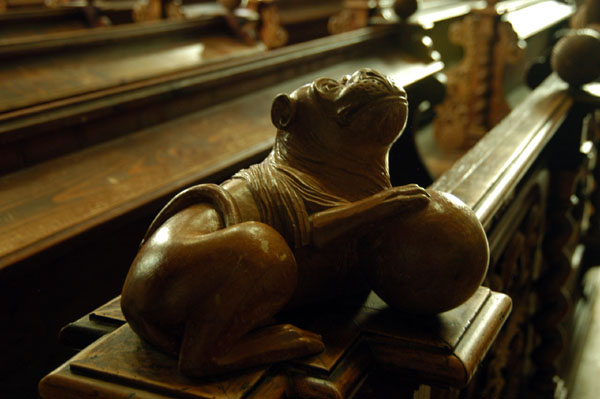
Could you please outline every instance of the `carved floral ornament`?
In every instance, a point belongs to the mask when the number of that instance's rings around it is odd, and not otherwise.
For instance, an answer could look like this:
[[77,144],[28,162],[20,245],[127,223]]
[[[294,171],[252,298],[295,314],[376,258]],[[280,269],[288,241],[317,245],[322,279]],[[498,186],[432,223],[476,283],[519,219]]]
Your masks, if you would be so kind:
[[392,306],[406,312],[438,313],[459,305],[468,299],[480,285],[487,268],[489,253],[485,232],[472,211],[456,197],[413,185],[391,187],[387,162],[389,150],[406,125],[408,106],[406,92],[390,79],[371,69],[361,69],[338,80],[322,78],[274,99],[271,116],[277,132],[274,148],[264,161],[239,172],[221,185],[207,184],[192,187],[175,196],[155,218],[130,269],[123,290],[121,307],[130,325],[142,338],[164,351],[179,357],[180,371],[191,376],[206,376],[318,353],[325,348],[320,336],[288,324],[275,324],[272,317],[281,311],[348,293],[373,290]]

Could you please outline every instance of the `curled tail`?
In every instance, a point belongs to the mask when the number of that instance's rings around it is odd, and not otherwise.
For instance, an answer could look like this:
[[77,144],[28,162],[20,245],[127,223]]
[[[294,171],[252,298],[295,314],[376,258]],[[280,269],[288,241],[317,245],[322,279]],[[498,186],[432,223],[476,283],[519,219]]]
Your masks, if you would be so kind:
[[142,245],[165,221],[178,212],[192,205],[203,203],[208,203],[214,206],[221,216],[226,227],[236,224],[241,223],[241,215],[232,195],[226,190],[220,186],[215,184],[199,184],[191,187],[179,193],[168,202],[162,209],[154,219],[147,231],[140,245]]

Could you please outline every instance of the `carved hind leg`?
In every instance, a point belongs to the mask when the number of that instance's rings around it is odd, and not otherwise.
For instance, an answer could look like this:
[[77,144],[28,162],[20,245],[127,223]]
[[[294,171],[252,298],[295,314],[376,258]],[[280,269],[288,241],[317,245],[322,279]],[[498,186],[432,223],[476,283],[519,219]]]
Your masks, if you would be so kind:
[[263,326],[266,319],[274,315],[287,304],[296,287],[297,269],[293,254],[282,236],[268,225],[254,222],[246,222],[206,235],[206,251],[210,253],[209,258],[217,263],[214,268],[218,285],[210,289],[210,293],[204,295],[202,301],[190,304],[179,354],[179,366],[183,373],[195,376],[206,376],[246,367],[285,360],[323,351],[323,343],[318,335],[287,325]]

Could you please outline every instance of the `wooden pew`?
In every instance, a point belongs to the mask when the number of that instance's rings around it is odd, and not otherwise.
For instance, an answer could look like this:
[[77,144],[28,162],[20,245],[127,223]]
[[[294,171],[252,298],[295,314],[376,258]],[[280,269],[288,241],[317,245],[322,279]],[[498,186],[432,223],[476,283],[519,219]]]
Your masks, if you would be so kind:
[[[390,26],[371,28],[278,50],[261,57],[248,54],[230,58],[226,56],[185,70],[177,69],[123,82],[115,75],[109,77],[109,86],[76,88],[66,95],[34,99],[0,115],[0,136],[4,176],[0,177],[2,209],[0,218],[2,241],[0,261],[4,314],[9,315],[10,330],[4,332],[7,357],[13,367],[3,371],[8,386],[15,386],[16,376],[39,376],[65,356],[56,345],[55,333],[64,325],[116,295],[139,240],[154,214],[174,192],[195,182],[220,181],[234,171],[261,158],[269,150],[273,131],[268,120],[269,102],[278,91],[286,91],[316,76],[338,76],[363,66],[371,66],[398,77],[400,83],[407,85],[412,99],[427,100],[427,84],[443,65],[414,55],[426,53],[419,44],[419,28],[415,26],[408,40],[404,30]],[[61,46],[69,47],[67,58],[91,43],[103,43],[94,48],[111,53],[111,34],[95,31],[98,39],[83,35],[70,44],[52,36],[42,47],[48,59],[62,59]],[[7,59],[38,43],[13,43],[3,54]],[[411,168],[400,160],[394,168],[396,177]],[[192,21],[184,21],[187,31],[193,33]],[[413,179],[404,175],[397,184]],[[138,25],[139,33],[150,25]],[[143,44],[143,34],[136,36]]]
[[31,10],[10,9],[0,13],[0,40],[4,40],[29,36],[35,36],[51,34],[59,32],[78,31],[84,30],[90,27],[89,21],[81,9],[59,9],[43,8]]
[[[594,135],[582,129],[584,118],[589,116],[591,99],[588,94],[569,95],[565,84],[553,74],[495,128],[435,183],[434,187],[453,186],[457,195],[474,208],[485,226],[494,226],[490,238],[492,265],[486,280],[487,285],[510,295],[513,300],[513,312],[497,341],[478,384],[490,397],[546,397],[570,388],[562,380],[570,372],[558,366],[576,352],[581,342],[569,342],[562,332],[574,308],[568,305],[577,299],[580,292],[576,287],[583,267],[581,253],[585,249],[584,242],[598,233],[586,229],[589,219],[595,217],[588,206],[596,202],[593,181],[597,141]],[[496,176],[493,182],[477,179],[481,172]],[[520,147],[517,153],[504,152],[517,143]],[[502,369],[512,370],[509,378],[503,375]],[[480,397],[476,390],[466,397]],[[577,198],[580,202],[569,202],[566,198]],[[499,219],[498,212],[506,216]],[[506,249],[498,252],[498,246]]]
[[[483,363],[477,367],[487,351],[462,352],[461,363],[472,355],[466,378],[459,380],[445,379],[430,351],[433,347],[417,345],[416,341],[428,335],[417,325],[429,325],[427,319],[413,320],[416,325],[409,338],[400,331],[388,332],[393,339],[407,340],[408,346],[399,345],[393,341],[368,341],[372,356],[368,362],[350,356],[340,367],[327,369],[325,379],[340,397],[364,397],[389,397],[390,391],[372,391],[371,378],[377,378],[377,385],[391,388],[398,397],[427,397],[496,398],[551,397],[569,388],[563,380],[571,370],[559,370],[558,361],[578,364],[571,356],[578,352],[577,341],[560,355],[560,346],[568,344],[558,334],[570,310],[563,292],[577,280],[586,238],[593,237],[585,227],[596,215],[581,205],[598,201],[592,194],[597,141],[596,135],[573,133],[581,130],[583,120],[598,103],[597,97],[588,91],[570,95],[564,83],[552,75],[495,128],[449,170],[433,183],[432,188],[454,193],[473,208],[485,227],[490,241],[491,263],[485,285],[510,295],[513,301],[512,313],[499,335],[480,335],[488,344],[470,342],[478,348],[492,348]],[[181,397],[182,381],[162,368],[162,378],[157,374],[145,374],[145,383],[134,382],[135,368],[116,382],[110,376],[121,369],[110,363],[111,353],[129,365],[131,349],[149,351],[133,341],[123,325],[124,321],[117,298],[62,330],[63,338],[82,348],[105,334],[110,334],[49,375],[40,385],[45,399],[75,395],[85,398],[93,391],[119,396],[135,393],[141,397],[150,397],[158,390],[174,398]],[[249,384],[262,396],[267,392],[274,397],[298,388],[290,380],[267,377]],[[327,342],[329,330],[319,330],[319,322],[308,322],[332,318],[325,310],[308,310],[310,319],[300,317],[299,326],[310,326],[324,333]],[[461,328],[499,328],[492,318],[483,323],[467,317],[453,320]],[[336,378],[350,371],[364,376],[371,371],[361,388],[354,377],[345,379],[342,384]],[[387,311],[377,316],[393,325],[404,322],[403,316]],[[194,394],[202,398],[211,388],[200,382],[186,381],[197,389]],[[149,355],[146,360],[171,369],[176,365]],[[449,348],[453,357],[465,342]],[[453,312],[463,312],[470,307],[469,302]],[[436,320],[444,326],[447,314],[443,314]],[[577,195],[581,203],[564,200]],[[387,366],[385,373],[372,365]],[[304,382],[300,389],[315,386]],[[369,330],[376,336],[383,331]],[[313,390],[311,398],[321,395]],[[385,308],[374,306],[380,313]]]
[[229,10],[222,5],[218,1],[212,0],[184,2],[177,0],[69,0],[59,1],[56,7],[63,8],[90,9],[96,24],[105,26],[167,19],[195,19],[201,17],[222,17],[228,14]]
[[[396,27],[374,28],[288,47],[259,56],[249,54],[129,82],[113,81],[115,86],[77,92],[61,98],[51,97],[43,104],[34,98],[16,100],[30,102],[1,115],[0,132],[7,155],[30,154],[31,164],[24,158],[17,161],[17,170],[0,177],[2,215],[0,219],[2,240],[0,262],[3,299],[3,314],[9,315],[11,327],[3,341],[10,363],[16,364],[13,374],[7,373],[13,385],[17,375],[38,375],[61,356],[55,337],[60,327],[116,295],[142,234],[153,216],[169,197],[186,186],[203,181],[219,182],[240,168],[261,159],[271,147],[275,131],[269,120],[270,103],[277,93],[290,90],[317,76],[341,76],[362,67],[371,66],[393,76],[416,97],[423,83],[442,69],[442,63],[409,56],[411,49],[398,40]],[[71,151],[57,158],[56,152],[65,148]],[[35,159],[35,151],[47,151],[45,156]],[[31,332],[26,336],[21,335],[24,328]]]
[[85,13],[92,27],[98,27],[125,24],[146,21],[153,21],[162,19],[162,10],[160,6],[160,2],[141,0],[55,0],[52,6],[59,9],[75,9],[80,10]]
[[2,0],[0,3],[0,12],[4,11],[8,9],[40,9],[45,7],[45,2],[41,0]]
[[[0,40],[1,80],[4,89],[0,95],[0,133],[2,144],[0,173],[18,169],[140,128],[190,111],[189,107],[178,112],[173,105],[169,114],[168,107],[157,114],[140,118],[134,114],[145,108],[129,109],[123,104],[132,104],[147,92],[169,96],[174,86],[179,86],[188,79],[219,69],[218,64],[231,58],[239,65],[243,63],[244,56],[264,52],[264,45],[248,45],[238,40],[222,18],[200,18],[186,21],[160,21],[89,30],[75,35],[67,33],[31,38]],[[100,122],[103,132],[87,133],[80,130],[82,124],[90,128],[99,117],[110,117],[114,129],[105,129],[107,121]],[[126,109],[114,109],[118,104]],[[161,97],[155,101],[164,102],[165,98]],[[118,119],[119,110],[125,115]]]
[[[458,64],[446,70],[448,81],[446,98],[436,109],[433,131],[437,145],[446,159],[446,164],[434,169],[436,174],[445,169],[459,156],[499,122],[510,110],[510,104],[516,104],[524,97],[526,90],[522,89],[527,70],[534,60],[547,54],[549,48],[554,42],[553,36],[557,30],[565,27],[568,19],[574,12],[574,7],[554,1],[545,1],[536,3],[504,4],[500,7],[490,3],[484,8],[473,9],[463,20],[455,22],[450,26],[449,35],[453,43],[462,47],[464,55]],[[547,17],[543,19],[533,17],[542,13]],[[544,76],[537,79],[543,80]]]
[[328,28],[328,22],[330,17],[340,12],[343,8],[343,0],[328,0],[324,1],[312,0],[249,0],[247,7],[259,14],[260,18],[259,34],[262,41],[270,48],[277,48],[287,44],[291,44],[326,36],[332,33]]

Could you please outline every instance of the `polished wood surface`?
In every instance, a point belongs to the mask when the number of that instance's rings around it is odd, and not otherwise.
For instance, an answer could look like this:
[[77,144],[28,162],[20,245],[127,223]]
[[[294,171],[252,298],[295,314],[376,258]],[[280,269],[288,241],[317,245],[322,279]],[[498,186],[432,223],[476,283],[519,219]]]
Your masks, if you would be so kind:
[[57,33],[62,32],[84,31],[89,28],[89,24],[81,10],[73,9],[56,9],[42,8],[35,10],[11,9],[4,12],[0,11],[0,42],[9,39],[14,39],[26,37],[32,37]]
[[[310,73],[238,98],[222,106],[213,107],[170,122],[144,129],[128,136],[20,171],[0,178],[0,185],[10,188],[2,198],[3,215],[1,233],[3,241],[0,251],[0,265],[7,265],[81,232],[118,215],[128,212],[153,200],[198,181],[214,179],[215,174],[266,152],[273,143],[274,131],[268,118],[271,99],[278,93],[299,85],[316,74]],[[319,74],[325,76],[337,76],[366,64],[383,70],[410,90],[411,84],[435,73],[440,67],[440,63],[426,63],[389,49],[382,49],[381,53],[365,55],[319,70]],[[243,127],[244,135],[238,133]]]
[[[0,382],[9,386],[22,375],[31,374],[31,368],[48,358],[48,349],[54,345],[53,336],[60,326],[76,318],[115,295],[121,284],[120,278],[129,256],[126,248],[135,248],[149,221],[149,214],[157,210],[171,193],[166,193],[162,196],[146,196],[130,208],[117,205],[117,211],[111,212],[94,201],[89,203],[103,209],[101,215],[83,212],[78,215],[92,215],[82,223],[74,219],[53,228],[40,227],[32,217],[27,223],[37,232],[34,242],[25,243],[27,250],[3,264],[1,281],[6,282],[1,313],[8,315],[14,328],[5,332],[6,358],[11,366],[3,368],[4,376]],[[89,170],[79,169],[80,177],[73,180],[81,190],[71,190],[50,180],[50,176],[63,176],[70,163],[56,160],[57,155],[77,151],[90,145],[132,132],[149,131],[152,124],[172,121],[173,116],[181,116],[174,109],[183,108],[185,113],[194,108],[204,108],[211,98],[204,94],[205,100],[193,101],[181,94],[191,90],[181,82],[194,81],[196,85],[205,85],[212,80],[219,81],[223,75],[211,71],[205,80],[199,79],[197,71],[179,74],[177,79],[163,81],[150,79],[152,89],[126,85],[123,91],[100,91],[21,110],[8,116],[2,126],[1,165],[11,165],[2,171],[14,170],[33,165],[36,173],[21,171],[33,187],[40,185],[39,190],[18,185],[21,194],[37,196],[37,201],[17,199],[19,206],[29,202],[34,213],[37,207],[60,218],[60,213],[52,213],[53,198],[64,199],[59,193],[68,191],[73,195],[69,198],[90,198],[84,192],[88,186],[83,182],[91,169],[97,181],[111,187],[107,180],[114,174],[121,176],[121,171],[114,170],[103,178],[91,161],[83,162]],[[508,145],[522,154],[512,158],[501,150],[503,142],[501,133],[487,144],[495,146],[494,150],[477,149],[478,153],[466,163],[458,163],[459,170],[444,177],[449,189],[456,188],[470,205],[479,204],[483,218],[489,229],[496,229],[512,196],[504,196],[502,186],[510,194],[521,189],[532,172],[526,167],[537,169],[545,158],[542,142],[556,140],[555,128],[573,104],[567,93],[558,90],[550,101],[539,99],[534,105],[536,118],[546,119],[548,126],[528,121],[527,112],[522,112],[523,121],[514,121],[510,128],[520,132],[520,124],[540,130],[541,136],[526,134],[531,143],[525,146],[535,151],[526,156],[512,134]],[[291,58],[289,62],[296,65],[280,74],[274,74],[272,79],[251,73],[257,64],[240,74],[232,86],[241,86],[239,91],[231,89],[227,93],[250,93],[274,82],[283,81],[296,74],[303,74],[337,62],[344,56],[343,46],[321,58],[316,50],[307,62],[300,62],[301,58]],[[474,2],[463,3],[447,7],[441,2],[423,2],[434,3],[430,10],[421,9],[410,19],[426,26],[436,26],[428,31],[434,40],[436,48],[449,63],[456,59],[456,49],[444,44],[444,27],[447,21],[438,19],[436,11],[442,10],[446,17],[463,15]],[[511,249],[504,265],[514,265],[522,252],[518,244],[523,236],[528,236],[530,230],[518,228],[516,234],[510,236]],[[127,109],[134,116],[145,105],[153,102],[152,95],[168,100],[155,107],[148,107],[143,117],[135,117],[135,123],[125,122],[121,117]],[[285,385],[281,377],[273,377],[271,385],[256,391],[255,398],[265,392],[283,392]],[[506,376],[501,366],[487,366],[487,360],[483,366],[487,375],[493,375],[500,387]],[[0,215],[4,226],[9,226],[17,215],[27,215],[28,211],[13,212],[9,204]],[[68,156],[70,161],[85,161],[87,156],[103,153],[110,148],[117,151],[116,147],[107,146],[99,150],[86,150],[85,156]],[[14,180],[4,175],[0,184],[3,197]],[[522,18],[520,26],[529,28],[531,34],[537,37],[532,19]],[[283,64],[268,62],[261,64],[271,72],[280,69]],[[121,164],[145,178],[143,169],[136,169],[133,162]],[[554,363],[551,352],[555,349],[545,341],[546,359]],[[208,179],[221,180],[227,175],[215,169]],[[104,158],[118,160],[138,155],[130,147],[121,158]],[[24,146],[14,140],[22,134],[32,139]],[[370,376],[366,380],[380,382],[379,387],[390,386],[381,382],[381,375]],[[488,362],[502,363],[503,351],[499,355]],[[251,156],[230,169],[235,169],[250,162]],[[543,112],[545,102],[552,116],[548,119]],[[122,242],[122,246],[105,245],[110,240]],[[506,348],[509,333],[498,345]],[[521,167],[510,169],[511,160],[515,160]],[[46,370],[55,362],[54,358],[44,363]],[[492,161],[488,164],[479,163],[480,156]],[[586,233],[584,242],[597,242]],[[84,265],[78,260],[85,256],[91,260]],[[57,192],[42,186],[46,185],[57,185]],[[495,150],[505,154],[498,158],[492,156]],[[103,197],[105,191],[98,189],[95,196]],[[579,193],[578,197],[588,201],[590,197]],[[156,151],[158,162],[165,153]],[[49,159],[55,159],[44,166],[39,163]],[[267,150],[267,144],[260,156],[255,154],[257,161]],[[503,266],[502,270],[513,270],[511,266]],[[106,95],[111,96],[109,101],[100,99]],[[400,391],[407,388],[392,384]],[[172,89],[184,86],[185,90],[177,91]],[[500,213],[493,217],[493,209],[497,209]],[[516,79],[519,74],[515,73],[508,79]],[[493,162],[501,163],[503,167],[497,168]],[[468,167],[470,161],[479,167]],[[472,177],[462,178],[463,173],[467,173]],[[54,219],[41,219],[54,224]],[[27,226],[19,234],[26,235]],[[287,57],[279,52],[278,59]],[[109,201],[113,198],[113,194],[106,196]],[[217,98],[220,103],[227,96]],[[12,253],[13,249],[0,246]],[[506,4],[527,3],[515,1]],[[506,247],[497,245],[498,251]],[[21,261],[15,268],[15,260]],[[106,281],[112,277],[112,285]],[[544,47],[542,40],[537,45]],[[479,194],[468,194],[472,190]],[[68,205],[61,208],[68,211]],[[208,86],[209,91],[216,86]]]
[[[88,40],[85,48],[63,53],[58,57],[53,53],[26,58],[14,57],[14,51],[19,43],[22,47],[33,41],[18,43],[17,40],[0,42],[0,48],[12,48],[11,59],[5,59],[0,68],[0,83],[4,89],[0,96],[0,105],[3,113],[8,113],[28,107],[134,83],[158,76],[195,68],[207,63],[213,63],[235,54],[239,56],[255,53],[261,50],[261,46],[248,46],[231,35],[220,33],[209,33],[198,37],[198,32],[191,23],[179,24],[180,31],[167,30],[163,23],[150,23],[146,28],[157,27],[154,31],[147,29],[144,36],[139,36],[140,27],[123,29],[103,28],[93,32],[97,39],[96,44]],[[70,35],[54,35],[54,37],[43,37],[45,42],[62,40],[73,46]],[[97,46],[106,40],[101,33],[109,34],[121,42],[108,46]],[[130,31],[129,42],[125,41],[125,35],[117,36],[118,31]],[[91,39],[93,35],[89,33],[82,35]],[[40,42],[36,40],[35,45],[40,46]],[[161,37],[155,34],[162,31]],[[29,45],[29,53],[33,50]]]
[[[332,33],[341,33],[331,31],[328,27],[328,19],[343,9],[343,0],[327,0],[323,1],[307,0],[286,0],[282,1],[260,0],[252,0],[247,3],[248,8],[255,11],[259,15],[260,21],[258,32],[261,40],[270,48],[275,48],[327,36]],[[364,23],[360,28],[368,26]]]
[[125,325],[93,344],[43,380],[39,388],[43,398],[76,397],[85,398],[95,394],[104,397],[124,397],[133,393],[142,398],[154,396],[203,398],[216,397],[240,397],[252,390],[249,397],[278,398],[295,393],[299,397],[367,397],[360,394],[361,381],[376,364],[392,370],[397,376],[412,375],[415,383],[440,383],[452,386],[463,386],[470,379],[510,310],[510,300],[506,296],[492,292],[486,288],[480,288],[476,295],[461,307],[437,316],[419,317],[402,315],[390,309],[373,293],[366,298],[330,304],[313,311],[310,317],[307,312],[283,315],[281,320],[286,320],[321,333],[326,344],[326,351],[321,355],[265,369],[257,369],[226,380],[191,380],[171,373],[175,368],[175,360],[159,353],[144,343]]

